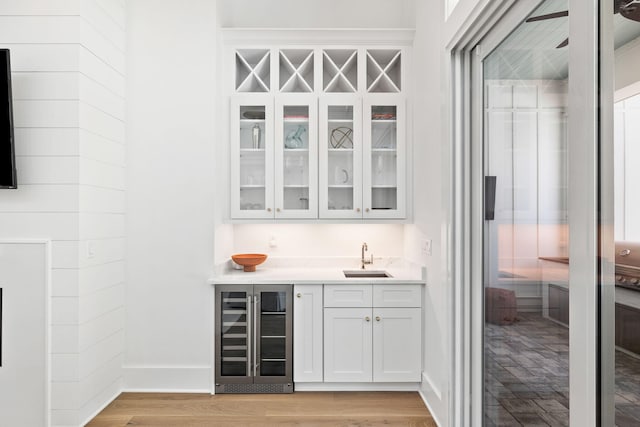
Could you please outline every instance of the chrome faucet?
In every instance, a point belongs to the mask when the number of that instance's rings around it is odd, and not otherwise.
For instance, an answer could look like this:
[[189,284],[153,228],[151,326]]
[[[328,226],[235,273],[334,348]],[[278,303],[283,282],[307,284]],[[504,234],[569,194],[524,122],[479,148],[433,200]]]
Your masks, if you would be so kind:
[[362,245],[361,250],[361,269],[365,269],[365,265],[369,264],[373,264],[373,254],[371,254],[371,259],[366,261],[365,256],[365,252],[368,251],[368,247],[366,242],[365,241]]

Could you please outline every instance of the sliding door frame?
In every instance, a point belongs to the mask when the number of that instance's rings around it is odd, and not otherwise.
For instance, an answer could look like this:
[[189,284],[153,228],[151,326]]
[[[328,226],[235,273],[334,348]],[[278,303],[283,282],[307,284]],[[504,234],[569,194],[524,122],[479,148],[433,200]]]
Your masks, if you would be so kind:
[[[568,148],[569,152],[568,209],[571,260],[570,269],[570,422],[572,426],[613,425],[612,350],[607,350],[611,340],[611,318],[613,287],[613,239],[613,189],[612,138],[613,82],[612,61],[613,55],[611,5],[610,0],[568,0],[570,14],[569,39]],[[482,61],[543,1],[539,0],[505,1],[484,2],[475,12],[465,29],[449,42],[450,55],[452,170],[452,248],[450,254],[452,261],[453,340],[451,425],[458,427],[482,425],[483,415],[483,276],[483,187],[484,178],[483,97]]]

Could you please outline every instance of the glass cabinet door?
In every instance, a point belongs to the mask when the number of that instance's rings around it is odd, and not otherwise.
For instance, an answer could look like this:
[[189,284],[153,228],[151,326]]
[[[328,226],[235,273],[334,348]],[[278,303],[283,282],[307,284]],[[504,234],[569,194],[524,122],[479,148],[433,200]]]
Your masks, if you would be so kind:
[[363,203],[363,218],[403,218],[405,214],[405,172],[406,166],[404,149],[405,145],[404,126],[404,101],[396,97],[369,97],[365,103],[364,148],[363,162],[364,172]]
[[233,98],[231,108],[231,136],[232,158],[231,174],[232,180],[232,218],[273,218],[273,132],[272,128],[273,118],[273,112],[271,101],[267,98],[251,97]]
[[320,100],[320,128],[319,132],[320,150],[320,218],[362,218],[362,141],[361,128],[362,118],[360,101],[354,96],[346,96],[326,97]]
[[275,161],[275,218],[317,218],[317,197],[318,177],[317,170],[317,104],[313,97],[299,95],[282,96],[276,100]]
[[252,353],[251,344],[251,331],[252,327],[251,312],[251,286],[247,287],[237,286],[233,291],[224,289],[217,294],[217,304],[218,310],[216,322],[220,325],[216,328],[217,336],[216,341],[218,345],[216,359],[216,372],[219,377],[246,377],[246,381],[242,378],[234,379],[234,382],[251,382],[252,371],[251,360]]
[[258,383],[274,382],[275,377],[282,377],[283,381],[288,379],[290,381],[292,376],[292,285],[278,285],[266,287],[255,286],[255,294],[257,295],[255,315],[257,320],[256,333],[256,377],[254,381]]

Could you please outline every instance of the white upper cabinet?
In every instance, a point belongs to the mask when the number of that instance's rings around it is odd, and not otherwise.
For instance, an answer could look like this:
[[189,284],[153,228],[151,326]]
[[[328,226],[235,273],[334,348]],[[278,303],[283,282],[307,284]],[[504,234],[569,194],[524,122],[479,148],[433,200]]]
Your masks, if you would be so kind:
[[328,93],[354,93],[358,91],[358,49],[323,49],[322,54],[323,58],[322,62],[323,78],[323,92]]
[[363,218],[405,218],[406,198],[405,122],[406,118],[404,97],[381,95],[376,96],[371,95],[366,97],[364,104],[364,129],[363,182]]
[[271,97],[252,95],[232,98],[230,105],[231,129],[231,213],[233,218],[273,218],[274,185],[273,176],[274,147],[273,140],[273,103]]
[[297,94],[280,95],[276,98],[275,127],[275,218],[316,218],[318,211],[318,159],[317,100],[313,96]]
[[320,218],[362,218],[362,155],[363,151],[362,132],[362,111],[360,99],[354,95],[325,95],[320,100],[320,132],[320,164],[319,168],[320,180]]
[[397,93],[401,92],[402,76],[402,51],[398,49],[368,49],[366,52],[366,87],[368,93]]
[[405,48],[356,47],[331,43],[331,48],[316,44],[298,45],[292,42],[276,47],[239,47],[231,49],[233,61],[229,88],[231,93],[231,171],[232,183],[230,212],[233,219],[401,219],[406,217],[406,98],[403,92]]
[[283,93],[309,93],[314,92],[315,80],[315,63],[314,59],[315,53],[313,49],[281,49],[279,53],[278,61],[279,65],[279,91]]
[[235,90],[240,93],[270,92],[271,61],[270,58],[271,53],[269,49],[238,49],[235,53]]

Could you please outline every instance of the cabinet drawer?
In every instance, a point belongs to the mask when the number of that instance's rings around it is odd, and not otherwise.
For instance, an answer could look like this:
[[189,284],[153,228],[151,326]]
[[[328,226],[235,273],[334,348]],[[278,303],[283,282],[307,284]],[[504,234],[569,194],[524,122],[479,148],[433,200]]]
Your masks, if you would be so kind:
[[391,285],[373,285],[373,307],[421,307],[422,298],[421,295],[421,285],[407,284],[395,284]]
[[372,307],[372,285],[324,285],[324,307]]

